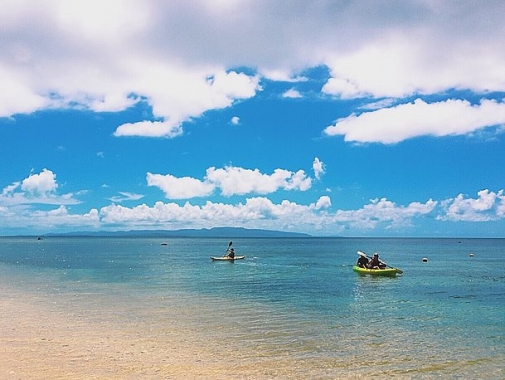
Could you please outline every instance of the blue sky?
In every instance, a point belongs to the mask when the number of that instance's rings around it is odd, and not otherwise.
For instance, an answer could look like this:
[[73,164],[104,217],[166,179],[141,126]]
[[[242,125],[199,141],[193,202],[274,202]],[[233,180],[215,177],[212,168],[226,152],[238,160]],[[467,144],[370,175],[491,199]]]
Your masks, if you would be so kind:
[[504,2],[500,1],[287,1],[247,0],[205,1],[5,1],[0,16],[0,162],[0,235],[37,234],[76,231],[203,228],[228,226],[302,232],[318,236],[382,236],[505,237],[505,48]]

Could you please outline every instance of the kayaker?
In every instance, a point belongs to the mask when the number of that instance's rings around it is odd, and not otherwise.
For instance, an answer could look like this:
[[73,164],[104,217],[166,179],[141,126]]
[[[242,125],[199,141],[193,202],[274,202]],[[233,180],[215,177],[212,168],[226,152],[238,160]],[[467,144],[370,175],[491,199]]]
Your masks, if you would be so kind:
[[367,266],[370,269],[378,269],[383,268],[385,267],[380,260],[379,257],[378,253],[376,251],[373,256],[371,260],[369,262]]
[[357,266],[361,267],[362,268],[367,268],[367,266],[369,262],[368,258],[364,256],[359,256],[358,260],[357,261]]
[[228,255],[227,256],[232,259],[234,259],[235,255],[234,248],[231,248]]

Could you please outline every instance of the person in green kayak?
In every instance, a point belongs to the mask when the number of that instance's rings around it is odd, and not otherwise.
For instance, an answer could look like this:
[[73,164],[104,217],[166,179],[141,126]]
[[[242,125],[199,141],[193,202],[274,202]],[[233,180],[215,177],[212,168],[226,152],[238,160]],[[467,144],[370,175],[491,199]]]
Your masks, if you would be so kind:
[[231,248],[227,256],[228,257],[231,259],[234,259],[235,255],[234,248]]
[[359,257],[357,261],[357,266],[363,268],[367,268],[367,266],[369,262],[368,258],[364,256],[359,256]]
[[379,256],[377,252],[373,255],[372,259],[368,262],[367,267],[370,269],[381,269],[385,268],[385,266],[379,258]]

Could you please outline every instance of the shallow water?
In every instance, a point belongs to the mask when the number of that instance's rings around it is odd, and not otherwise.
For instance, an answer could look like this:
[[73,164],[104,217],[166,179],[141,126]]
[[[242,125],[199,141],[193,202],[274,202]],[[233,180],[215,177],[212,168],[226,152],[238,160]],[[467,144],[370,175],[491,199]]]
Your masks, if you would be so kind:
[[[88,377],[101,378],[195,378],[292,378],[307,379],[364,378],[461,378],[504,379],[505,341],[505,239],[344,239],[332,238],[258,239],[237,239],[232,242],[238,254],[245,254],[247,259],[235,262],[212,262],[208,256],[224,254],[229,241],[222,239],[47,238],[41,241],[30,238],[0,238],[0,280],[3,309],[2,324],[4,353],[14,352],[27,358],[23,367],[0,358],[0,370],[14,377],[29,373],[31,378]],[[381,253],[381,258],[403,270],[404,274],[395,278],[362,276],[352,272],[357,250]],[[21,309],[20,318],[10,312]]]

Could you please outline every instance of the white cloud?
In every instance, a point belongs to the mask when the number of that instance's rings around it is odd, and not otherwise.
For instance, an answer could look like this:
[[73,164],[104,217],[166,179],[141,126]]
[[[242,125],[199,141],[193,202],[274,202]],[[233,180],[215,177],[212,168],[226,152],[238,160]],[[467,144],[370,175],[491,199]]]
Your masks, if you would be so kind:
[[181,206],[174,203],[167,203],[157,202],[152,208],[144,204],[131,208],[118,205],[106,206],[100,210],[102,224],[123,225],[128,229],[130,225],[155,226],[162,225],[166,227],[175,228],[191,226],[195,228],[200,228],[218,226],[230,226],[230,220],[234,220],[234,225],[249,228],[267,228],[281,230],[310,231],[317,230],[327,234],[335,234],[344,231],[346,226],[350,225],[356,231],[370,231],[376,229],[380,224],[386,228],[400,228],[411,227],[412,219],[417,218],[430,214],[438,203],[431,200],[425,203],[414,202],[406,206],[398,206],[385,199],[375,200],[361,209],[348,211],[340,210],[330,212],[331,202],[329,196],[322,196],[315,202],[308,205],[302,205],[285,200],[277,204],[266,198],[262,197],[247,198],[245,203],[231,204],[216,203],[208,201],[202,206],[193,205],[188,202]]
[[231,118],[230,123],[233,125],[239,125],[240,123],[240,118],[236,116],[235,116]]
[[25,215],[19,215],[15,217],[18,218],[27,226],[31,226],[37,230],[42,228],[48,230],[61,227],[68,228],[95,228],[100,225],[100,221],[97,209],[91,209],[88,213],[82,214],[73,214],[69,212],[66,206],[61,205],[57,208],[49,211],[38,211],[30,212],[29,216]]
[[272,70],[268,69],[261,69],[260,72],[261,76],[265,78],[273,81],[293,83],[306,82],[308,78],[304,76],[300,76],[293,72],[288,69],[276,69]]
[[58,184],[56,182],[56,175],[51,171],[44,168],[40,174],[33,174],[28,177],[22,181],[21,186],[22,190],[32,194],[39,195],[44,195],[53,194],[56,190],[58,188]]
[[188,177],[178,178],[169,174],[166,175],[147,173],[147,180],[148,186],[154,186],[159,188],[164,192],[167,199],[187,199],[198,197],[210,196],[215,189],[219,189],[222,195],[227,196],[251,194],[267,194],[272,193],[280,189],[287,190],[307,191],[311,186],[313,180],[304,173],[303,169],[295,172],[283,169],[275,169],[271,175],[262,173],[257,169],[252,170],[238,167],[228,166],[227,167],[218,169],[211,167],[206,170],[206,174],[204,180]]
[[505,197],[502,190],[495,193],[488,190],[481,190],[476,200],[459,195],[455,198],[443,201],[412,202],[404,207],[384,198],[372,200],[361,208],[353,210],[331,210],[331,199],[327,196],[322,196],[313,203],[305,205],[286,200],[276,203],[264,197],[247,198],[244,203],[227,204],[208,201],[201,206],[187,202],[183,204],[157,202],[152,206],[142,204],[131,208],[114,204],[103,207],[99,210],[93,209],[83,214],[71,213],[63,204],[50,211],[33,211],[27,206],[12,205],[0,206],[0,216],[3,228],[31,227],[39,231],[47,231],[57,227],[68,227],[76,229],[123,229],[156,228],[172,229],[181,228],[208,228],[218,226],[229,226],[232,219],[234,226],[249,228],[263,228],[277,230],[289,230],[330,235],[350,233],[356,235],[379,231],[401,231],[412,228],[416,220],[426,217],[431,219],[434,214],[439,214],[436,220],[441,223],[448,221],[482,222],[505,218]]
[[[98,112],[123,110],[142,100],[149,102],[159,123],[149,124],[150,120],[120,126],[114,135],[121,136],[175,137],[181,134],[181,123],[197,117],[207,110],[229,107],[234,101],[251,97],[260,89],[258,82],[259,78],[228,70],[229,65],[217,62],[180,59],[173,55],[179,42],[174,41],[174,45],[166,44],[166,25],[159,20],[177,12],[175,5],[165,8],[150,1],[140,5],[133,1],[110,1],[105,5],[96,1],[75,1],[70,7],[66,2],[57,0],[41,6],[24,2],[11,3],[0,16],[0,20],[11,37],[0,55],[0,76],[8,86],[0,88],[0,116],[10,116],[17,113],[29,113],[40,109],[68,107],[87,108]],[[165,46],[160,46],[160,35],[164,35]],[[30,19],[36,15],[36,22]]]
[[331,207],[331,200],[329,196],[321,196],[318,200],[314,206],[315,210],[326,209],[330,207]]
[[172,138],[181,135],[183,131],[180,124],[171,125],[171,123],[165,122],[141,121],[143,122],[131,123],[126,123],[119,126],[114,133],[114,136],[133,136],[156,137],[167,137]]
[[214,167],[207,169],[205,180],[219,188],[224,196],[241,195],[252,193],[261,194],[273,193],[279,189],[305,191],[311,187],[311,178],[307,177],[303,170],[293,172],[282,169],[275,169],[271,175],[261,173],[258,169],[251,170],[238,167],[228,166],[224,168],[218,169]]
[[9,196],[13,194],[15,190],[19,187],[21,183],[20,182],[16,182],[4,188],[2,192],[2,196]]
[[101,224],[100,218],[96,209],[92,209],[88,212],[83,214],[71,213],[65,205],[60,205],[54,209],[48,211],[38,210],[33,210],[30,206],[14,204],[6,207],[0,206],[0,211],[1,227],[3,231],[11,229],[15,231],[22,228],[31,234],[44,233],[58,229],[83,230],[99,228]]
[[459,194],[456,198],[447,200],[442,203],[446,212],[437,218],[441,220],[480,222],[496,220],[505,217],[505,197],[502,189],[496,193],[485,189],[478,192],[478,199],[466,198],[463,194]]
[[320,179],[322,175],[324,175],[326,171],[325,164],[321,161],[320,161],[318,157],[315,157],[313,163],[313,167],[315,178],[319,180]]
[[0,59],[0,81],[2,85],[0,89],[0,117],[8,117],[20,113],[30,113],[47,107],[50,105],[50,101],[42,95],[36,93],[26,82],[27,80],[19,73],[3,68]]
[[426,135],[436,136],[459,135],[471,133],[486,127],[497,126],[505,124],[505,103],[483,99],[480,104],[474,105],[467,101],[453,99],[441,102],[427,103],[420,98],[411,103],[401,104],[397,106],[351,116],[337,120],[336,124],[326,128],[325,133],[330,136],[343,135],[346,141],[367,142],[378,142],[386,144],[396,143],[409,138]]
[[338,96],[344,99],[359,97],[364,97],[370,95],[362,90],[360,90],[358,85],[349,79],[345,79],[340,77],[331,77],[327,82],[322,89],[323,93],[325,93],[333,95]]
[[202,206],[193,205],[188,202],[181,206],[171,203],[157,202],[152,208],[144,204],[131,208],[118,205],[112,205],[104,207],[100,210],[101,220],[103,224],[118,224],[126,226],[132,224],[146,226],[169,225],[175,228],[179,226],[207,227],[220,226],[230,226],[230,220],[234,220],[234,225],[240,225],[251,228],[270,226],[272,228],[294,224],[294,217],[300,225],[319,224],[317,214],[322,209],[329,207],[330,200],[323,196],[315,204],[301,205],[287,201],[276,204],[267,198],[257,197],[247,199],[245,203],[231,204],[216,203],[208,201]]
[[282,96],[285,98],[302,98],[302,96],[300,92],[294,89],[288,89]]
[[502,47],[505,31],[502,20],[505,4],[500,1],[487,1],[476,7],[473,2],[402,1],[392,9],[386,1],[372,1],[363,6],[361,1],[347,1],[343,7],[328,1],[311,3],[250,0],[224,5],[195,0],[190,2],[122,1],[75,0],[71,2],[56,0],[50,2],[8,1],[3,5],[0,20],[5,39],[0,55],[0,116],[10,116],[49,108],[82,107],[97,111],[120,111],[143,99],[152,106],[155,118],[161,125],[148,127],[148,120],[119,127],[116,136],[130,135],[175,137],[180,134],[181,124],[210,110],[228,107],[238,100],[252,98],[260,89],[258,76],[228,70],[238,67],[250,68],[267,78],[280,81],[300,81],[305,68],[328,66],[332,77],[323,88],[324,93],[344,97],[402,97],[406,95],[436,93],[451,89],[467,89],[479,91],[505,91],[505,51]]
[[169,174],[165,175],[147,173],[147,178],[146,176],[148,186],[154,186],[160,188],[165,194],[166,198],[171,199],[187,199],[197,197],[210,196],[213,192],[215,187],[213,184],[190,177],[177,178]]
[[135,194],[128,192],[119,192],[120,195],[109,198],[110,201],[120,203],[126,201],[133,201],[142,199],[144,196],[139,194]]
[[260,88],[258,84],[259,78],[232,71],[228,72],[210,68],[205,71],[199,71],[191,72],[187,69],[171,68],[166,65],[152,69],[147,72],[143,73],[139,83],[132,87],[131,91],[148,97],[153,108],[153,113],[160,121],[144,121],[133,123],[127,123],[119,126],[114,134],[116,136],[130,136],[163,137],[173,138],[183,134],[182,123],[200,116],[207,110],[225,108],[231,106],[235,101],[252,97]]
[[[505,75],[499,68],[504,64],[505,54],[498,46],[499,39],[504,37],[505,28],[499,22],[498,13],[504,12],[504,5],[492,0],[482,7],[475,7],[472,2],[446,3],[427,1],[418,2],[406,1],[392,11],[387,11],[383,2],[375,2],[368,5],[375,9],[367,11],[371,18],[364,17],[357,22],[366,21],[372,23],[368,26],[361,25],[366,37],[356,29],[360,27],[352,21],[349,26],[357,32],[349,41],[355,45],[347,47],[344,52],[340,50],[327,51],[325,61],[330,69],[332,77],[323,88],[323,92],[345,98],[368,96],[377,97],[402,97],[413,94],[426,94],[442,92],[448,89],[470,89],[477,92],[492,91],[502,91],[505,84]],[[467,25],[472,25],[471,32]],[[495,29],[496,34],[490,37]],[[416,15],[415,20],[410,17]]]
[[393,202],[384,198],[371,200],[371,202],[360,209],[347,211],[343,210],[338,210],[335,214],[334,221],[340,223],[349,224],[355,228],[365,230],[373,229],[377,227],[381,224],[390,226],[388,228],[410,227],[412,224],[412,219],[418,217],[430,214],[439,203],[430,199],[425,203],[413,202],[406,206],[398,206]]
[[43,169],[39,174],[32,174],[23,180],[14,183],[5,187],[0,195],[0,205],[11,205],[34,204],[66,205],[80,203],[74,198],[74,194],[70,193],[61,195],[56,192],[59,186],[56,180],[56,176],[51,170]]

